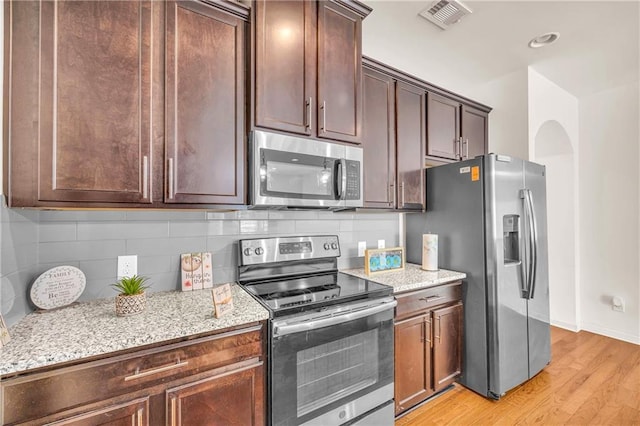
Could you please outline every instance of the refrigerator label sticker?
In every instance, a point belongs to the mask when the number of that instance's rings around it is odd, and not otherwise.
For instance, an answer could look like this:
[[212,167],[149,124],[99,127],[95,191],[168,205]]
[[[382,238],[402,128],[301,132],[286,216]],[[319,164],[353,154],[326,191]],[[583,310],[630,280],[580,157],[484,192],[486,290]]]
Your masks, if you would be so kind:
[[478,181],[479,179],[479,166],[475,166],[471,168],[471,180],[474,181]]
[[460,174],[469,173],[470,171],[470,167],[468,166],[466,167],[464,167],[460,168]]

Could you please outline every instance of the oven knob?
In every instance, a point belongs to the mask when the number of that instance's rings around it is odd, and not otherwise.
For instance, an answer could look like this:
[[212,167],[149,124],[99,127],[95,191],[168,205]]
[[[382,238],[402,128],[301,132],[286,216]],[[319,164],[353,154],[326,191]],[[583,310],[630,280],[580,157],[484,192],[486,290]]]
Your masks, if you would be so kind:
[[331,247],[329,243],[324,243],[324,246],[323,246],[325,250],[329,250]]
[[255,254],[258,255],[262,255],[264,253],[264,249],[261,247],[259,247],[255,249]]
[[333,242],[335,243],[331,243],[331,247],[334,251],[335,250],[338,248],[337,243]]
[[243,252],[245,256],[249,256],[253,253],[252,252],[251,248],[245,248]]

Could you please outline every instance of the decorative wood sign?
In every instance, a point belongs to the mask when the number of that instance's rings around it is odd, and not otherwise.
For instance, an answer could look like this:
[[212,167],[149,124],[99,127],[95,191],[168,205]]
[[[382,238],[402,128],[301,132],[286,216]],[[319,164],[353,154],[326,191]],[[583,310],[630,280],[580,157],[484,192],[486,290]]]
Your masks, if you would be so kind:
[[186,253],[181,255],[182,287],[182,291],[198,290],[200,289],[213,287],[212,266],[212,257],[210,252],[198,252],[196,253]]
[[1,314],[0,317],[0,349],[10,341],[10,336],[6,324],[3,318]]
[[369,249],[365,250],[365,273],[368,275],[374,275],[381,272],[385,272],[403,270],[405,266],[404,248],[400,247],[394,247],[396,248],[374,249]]
[[46,310],[58,308],[68,305],[76,301],[85,289],[86,282],[86,278],[83,272],[78,268],[71,266],[59,266],[50,269],[39,276],[32,285],[30,291],[30,298],[32,302],[37,308]]
[[219,318],[224,315],[233,310],[233,302],[230,284],[227,283],[214,288],[212,291],[215,314],[215,318]]

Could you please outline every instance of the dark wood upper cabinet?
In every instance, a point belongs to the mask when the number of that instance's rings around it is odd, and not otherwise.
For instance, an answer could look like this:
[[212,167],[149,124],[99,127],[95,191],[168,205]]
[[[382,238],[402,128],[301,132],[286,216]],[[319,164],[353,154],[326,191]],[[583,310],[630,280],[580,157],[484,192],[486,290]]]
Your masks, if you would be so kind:
[[165,203],[202,203],[243,204],[245,200],[244,178],[245,170],[245,53],[245,21],[235,16],[198,2],[168,1],[167,5],[166,30],[166,130],[166,166]]
[[425,109],[426,105],[426,93],[424,89],[401,82],[396,84],[396,145],[397,159],[396,163],[397,171],[397,208],[408,210],[421,210],[425,209],[424,160],[424,155],[426,131]]
[[361,98],[361,35],[362,17],[339,4],[321,0],[318,4],[318,108],[318,137],[357,143],[361,142],[361,119],[362,115]]
[[441,96],[429,93],[428,97],[427,116],[428,129],[427,142],[427,155],[454,160],[458,160],[460,156],[460,103]]
[[427,156],[446,160],[457,161],[469,159],[488,153],[488,112],[467,105],[456,100],[435,94],[429,92],[427,111],[427,126],[428,130],[427,143]]
[[[161,6],[148,1],[124,1],[106,2],[84,1],[57,1],[53,2],[12,2],[9,7],[13,61],[9,63],[11,83],[15,83],[9,105],[11,111],[10,132],[10,196],[17,196],[11,201],[12,206],[31,205],[36,201],[60,201],[148,203],[152,201],[151,194],[152,59],[152,46],[154,22],[153,9]],[[29,34],[35,30],[41,32],[38,39]]]
[[395,131],[395,80],[387,75],[364,67],[363,72],[363,114],[362,145],[364,157],[364,207],[372,207],[393,208],[395,204],[395,158],[396,154]]
[[259,0],[254,3],[255,49],[255,122],[257,126],[302,134],[311,135],[316,126],[315,118],[316,86],[317,61],[316,57],[317,35],[317,7],[315,1],[275,1]]
[[346,142],[359,143],[361,139],[361,21],[372,10],[357,1],[348,0],[332,1],[323,0],[319,1],[256,0],[254,4],[255,51],[254,66],[254,126]]
[[8,118],[4,129],[6,145],[5,190],[11,207],[164,207],[169,203],[174,207],[245,204],[246,83],[248,8],[232,1],[219,0],[213,4],[193,1],[61,1],[34,2],[11,1],[5,3],[6,38],[5,109]]
[[488,154],[488,114],[478,109],[463,105],[461,116],[461,136],[462,140],[461,151],[461,158],[464,160],[474,158],[479,155]]

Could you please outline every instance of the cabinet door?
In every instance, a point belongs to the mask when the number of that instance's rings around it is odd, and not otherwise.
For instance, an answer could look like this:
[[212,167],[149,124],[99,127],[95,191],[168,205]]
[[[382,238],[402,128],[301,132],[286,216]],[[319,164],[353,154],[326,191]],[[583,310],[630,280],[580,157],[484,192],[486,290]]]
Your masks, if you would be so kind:
[[264,386],[264,375],[262,363],[236,369],[231,366],[223,373],[191,383],[166,390],[168,422],[171,426],[184,425],[218,425],[222,426],[233,425],[261,425],[265,423]]
[[254,1],[255,16],[255,126],[309,135],[315,130],[316,78],[316,54],[317,50],[316,1],[264,0]]
[[425,104],[426,92],[422,89],[398,81],[396,88],[396,126],[397,186],[397,205],[399,209],[424,210],[425,191],[424,180],[425,174],[424,170],[425,124],[426,119],[425,110]]
[[392,78],[381,73],[365,68],[363,72],[363,130],[362,135],[364,162],[364,206],[369,207],[393,208],[395,203],[395,128],[394,124],[395,116],[395,83]]
[[320,1],[318,7],[318,109],[319,137],[349,142],[359,143],[361,139],[361,75],[362,71],[361,50],[361,34],[362,20],[359,16],[335,3],[324,1]]
[[165,4],[167,8],[166,59],[166,96],[167,102],[166,133],[166,180],[165,203],[214,203],[243,204],[245,200],[244,182],[245,164],[244,86],[245,82],[245,21],[199,2],[170,1]]
[[147,426],[149,423],[149,398],[139,398],[128,402],[93,410],[70,418],[47,424],[54,425],[93,426],[97,425],[116,426]]
[[434,330],[433,347],[434,354],[433,358],[434,378],[434,387],[437,392],[452,383],[461,372],[462,358],[463,309],[461,303],[452,306],[439,309],[433,311]]
[[462,105],[461,126],[462,144],[461,157],[464,160],[488,153],[488,114],[468,106]]
[[152,65],[151,44],[158,34],[152,34],[152,9],[162,5],[149,1],[63,1],[41,2],[40,43],[39,166],[38,201],[120,202],[151,203],[150,189],[151,131],[151,75]]
[[460,126],[460,110],[461,104],[457,102],[429,92],[427,111],[428,115],[427,122],[428,129],[427,144],[427,155],[456,160],[460,160],[460,134],[459,130]]
[[396,415],[422,401],[435,392],[432,385],[431,366],[431,312],[422,315],[395,323],[395,405]]

